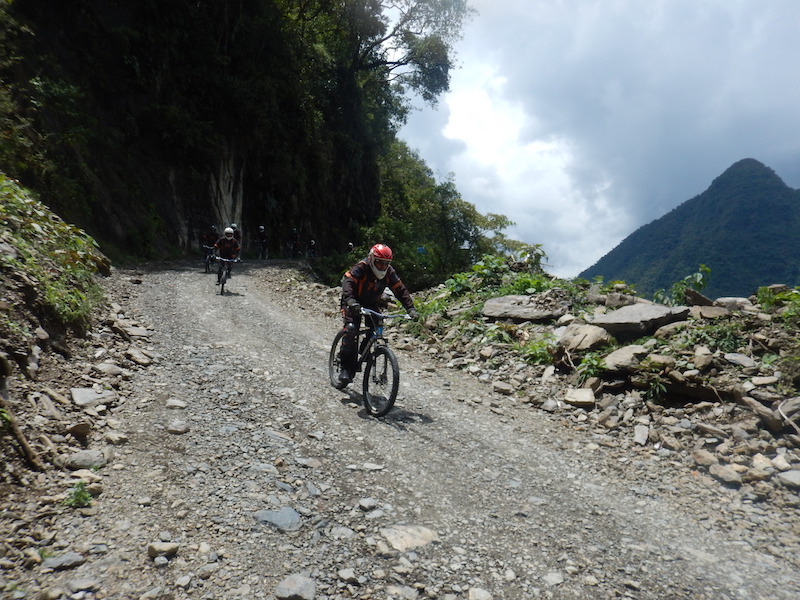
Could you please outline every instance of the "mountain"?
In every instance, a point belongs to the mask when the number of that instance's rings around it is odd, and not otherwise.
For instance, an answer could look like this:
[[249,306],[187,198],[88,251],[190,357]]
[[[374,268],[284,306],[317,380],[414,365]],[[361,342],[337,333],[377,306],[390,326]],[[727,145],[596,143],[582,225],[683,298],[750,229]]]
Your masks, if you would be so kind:
[[761,286],[778,283],[794,286],[800,285],[800,192],[789,188],[772,170],[756,160],[748,158],[738,161],[716,178],[705,192],[683,203],[662,217],[638,229],[592,266],[578,276],[589,280],[601,275],[606,281],[621,280],[634,285],[641,296],[650,296],[659,289],[669,289],[672,284],[697,271],[702,263],[711,269],[708,285],[701,291],[709,297],[734,296],[750,296]]

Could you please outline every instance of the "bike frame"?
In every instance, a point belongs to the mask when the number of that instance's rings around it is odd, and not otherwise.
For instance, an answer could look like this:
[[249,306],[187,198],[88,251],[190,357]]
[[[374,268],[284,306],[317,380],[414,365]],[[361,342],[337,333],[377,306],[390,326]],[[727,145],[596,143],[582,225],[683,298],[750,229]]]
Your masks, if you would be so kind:
[[[355,341],[357,345],[364,341],[364,348],[358,352],[357,364],[360,370],[361,365],[365,362],[372,352],[374,346],[386,346],[388,343],[383,334],[385,319],[400,318],[410,318],[406,315],[402,314],[385,314],[363,307],[361,307],[361,314],[371,321],[373,326],[363,326],[358,330]],[[365,335],[371,332],[372,334],[365,340],[361,340],[362,333]]]

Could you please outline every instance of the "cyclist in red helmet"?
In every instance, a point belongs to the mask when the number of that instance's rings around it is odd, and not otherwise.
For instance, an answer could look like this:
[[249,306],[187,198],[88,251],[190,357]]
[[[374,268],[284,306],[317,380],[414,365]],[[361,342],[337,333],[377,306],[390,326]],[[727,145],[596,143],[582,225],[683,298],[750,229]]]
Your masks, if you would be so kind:
[[341,308],[345,330],[349,333],[342,339],[340,358],[342,366],[339,377],[341,381],[350,382],[355,371],[357,359],[356,335],[361,323],[361,306],[377,311],[380,309],[383,292],[388,287],[414,320],[419,318],[409,291],[390,264],[393,257],[392,250],[384,244],[376,244],[371,248],[367,257],[358,262],[346,272],[342,280]]

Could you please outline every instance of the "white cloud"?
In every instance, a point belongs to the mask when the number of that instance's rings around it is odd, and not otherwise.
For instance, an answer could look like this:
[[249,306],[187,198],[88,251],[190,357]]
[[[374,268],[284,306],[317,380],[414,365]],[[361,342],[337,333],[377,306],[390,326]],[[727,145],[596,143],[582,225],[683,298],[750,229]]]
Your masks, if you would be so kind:
[[528,243],[543,243],[555,274],[571,276],[588,267],[634,230],[703,191],[724,170],[739,159],[753,157],[771,167],[791,186],[800,184],[800,80],[794,76],[796,55],[800,52],[800,13],[794,0],[702,0],[561,0],[472,0],[480,13],[466,29],[464,41],[457,47],[462,68],[452,74],[451,91],[441,100],[439,112],[423,111],[412,116],[402,135],[440,176],[452,173],[460,193],[482,211],[505,214],[518,224],[508,233]]

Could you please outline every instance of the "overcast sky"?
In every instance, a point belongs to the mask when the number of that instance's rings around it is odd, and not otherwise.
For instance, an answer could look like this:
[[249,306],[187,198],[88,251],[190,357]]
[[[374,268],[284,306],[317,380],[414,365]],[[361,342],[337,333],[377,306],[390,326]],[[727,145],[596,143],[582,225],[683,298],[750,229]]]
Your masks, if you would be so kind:
[[755,158],[774,170],[790,187],[800,188],[800,0],[471,0],[477,12],[456,46],[458,69],[452,73],[451,90],[434,110],[427,108],[413,114],[400,136],[421,154],[441,182],[452,174],[458,191],[482,213],[502,213],[517,223],[506,234],[527,243],[540,243],[549,257],[549,272],[566,278],[578,275],[638,228],[705,190],[716,177],[741,158]]

